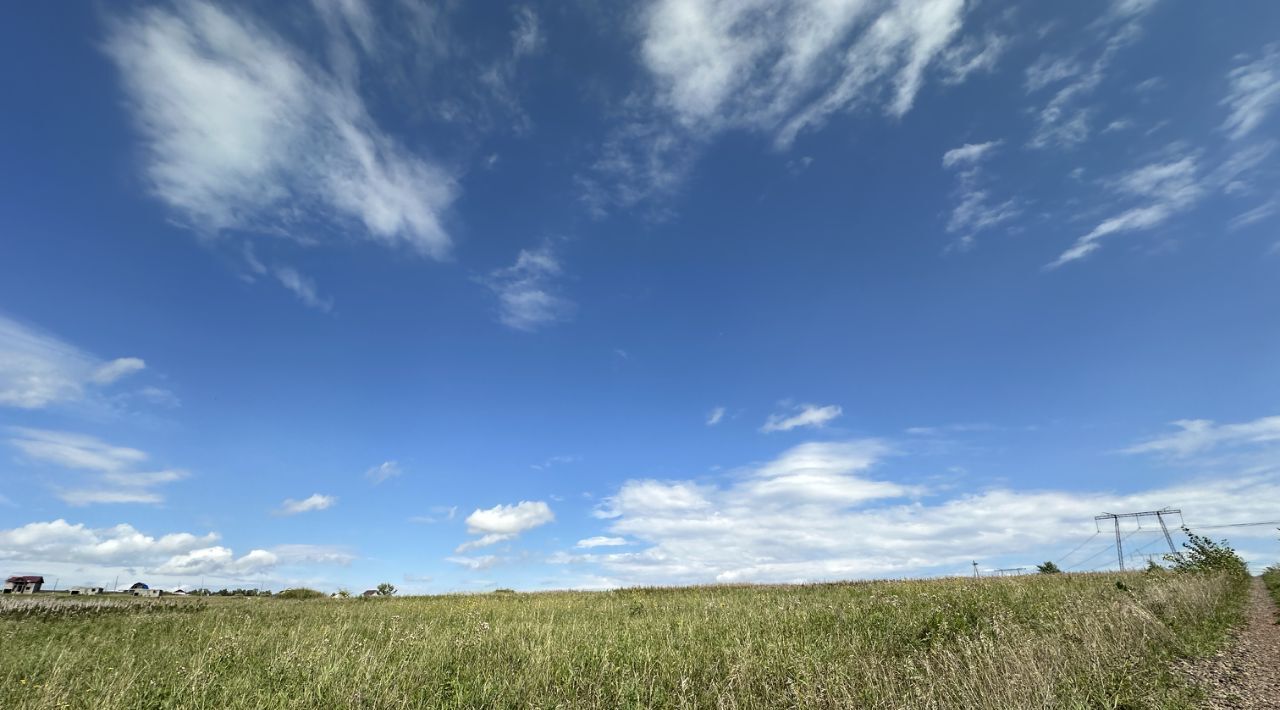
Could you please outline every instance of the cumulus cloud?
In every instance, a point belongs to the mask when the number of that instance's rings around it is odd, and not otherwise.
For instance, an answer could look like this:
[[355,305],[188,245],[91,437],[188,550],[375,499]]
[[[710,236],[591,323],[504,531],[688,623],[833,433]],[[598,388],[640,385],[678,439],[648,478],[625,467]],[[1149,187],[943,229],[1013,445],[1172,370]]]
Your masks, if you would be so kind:
[[1257,129],[1280,101],[1280,44],[1271,44],[1266,47],[1261,57],[1233,69],[1228,75],[1229,89],[1221,103],[1229,109],[1228,117],[1223,124],[1223,129],[1234,139],[1244,138]]
[[337,503],[337,497],[316,493],[302,500],[286,499],[281,505],[277,512],[281,515],[291,515],[328,509]]
[[175,586],[196,576],[207,576],[226,583],[232,580],[251,578],[260,580],[281,566],[315,564],[349,564],[354,558],[353,554],[341,548],[315,545],[282,545],[269,549],[253,549],[241,555],[218,543],[219,535],[213,532],[202,535],[180,532],[157,536],[147,535],[127,523],[99,529],[59,519],[48,522],[35,522],[9,529],[0,529],[0,560],[7,565],[60,574],[65,581],[78,579],[101,585],[120,573],[146,575],[151,582]]
[[514,265],[492,271],[483,281],[498,298],[499,321],[512,328],[524,331],[532,331],[554,322],[568,318],[574,310],[574,304],[558,294],[555,280],[562,274],[562,268],[550,245],[546,244],[536,249],[521,250]]
[[[291,233],[321,221],[345,234],[353,224],[366,239],[439,259],[448,253],[451,241],[441,221],[457,192],[453,177],[444,169],[404,148],[375,123],[355,86],[349,62],[330,73],[259,22],[246,15],[192,0],[120,14],[111,24],[105,49],[120,70],[133,116],[144,141],[147,177],[152,192],[196,228],[207,232],[236,229]],[[357,33],[372,44],[371,30]]]
[[808,427],[821,428],[842,414],[842,408],[837,405],[830,405],[822,406],[810,404],[802,404],[792,408],[790,412],[771,414],[759,430],[765,433],[787,431],[802,427]]
[[370,468],[364,473],[365,477],[374,483],[379,484],[391,478],[401,475],[403,472],[397,461],[391,460]]
[[555,517],[549,506],[543,501],[522,501],[513,505],[498,505],[488,509],[477,509],[466,518],[468,533],[482,536],[459,546],[456,551],[460,553],[468,550],[491,545],[500,542],[514,539],[526,531],[554,521]]
[[113,445],[91,436],[68,432],[16,427],[8,443],[20,452],[28,463],[88,472],[87,479],[81,482],[88,487],[68,488],[58,487],[57,496],[70,505],[79,506],[107,503],[122,504],[130,503],[155,504],[164,500],[154,488],[183,479],[188,475],[186,471],[176,469],[154,470],[139,470],[149,458],[147,453],[133,448]]
[[65,404],[83,401],[93,388],[110,385],[145,368],[145,361],[135,357],[125,357],[105,362],[53,336],[0,315],[0,405],[28,409],[39,409],[58,404]]
[[[1085,570],[1114,563],[1113,540],[1095,533],[1093,516],[1104,510],[1142,510],[1181,505],[1191,521],[1207,523],[1274,519],[1274,500],[1280,500],[1280,469],[1273,466],[1228,476],[1215,475],[1156,488],[1124,493],[1070,490],[1019,490],[1001,487],[944,498],[930,497],[927,490],[868,476],[889,449],[882,441],[857,440],[846,442],[815,442],[788,450],[771,462],[741,470],[720,483],[640,480],[626,482],[609,501],[603,515],[609,533],[635,541],[638,550],[557,555],[553,562],[599,567],[618,585],[723,582],[794,582],[903,575],[964,573],[971,560],[1054,555],[1066,565]],[[1134,541],[1129,550],[1165,544],[1157,529]],[[1274,531],[1242,529],[1238,535],[1272,535]],[[1063,559],[1081,540],[1092,540],[1087,547]]]
[[802,0],[781,4],[720,2],[716,0],[654,0],[640,13],[641,59],[651,81],[647,91],[633,94],[621,111],[627,118],[606,141],[599,160],[582,180],[584,198],[597,212],[665,198],[681,184],[696,155],[709,140],[726,130],[741,129],[769,136],[778,147],[787,147],[804,131],[820,128],[836,115],[864,109],[877,110],[895,119],[909,112],[931,71],[950,84],[993,66],[1005,47],[1005,38],[990,32],[959,41],[967,7],[963,0],[900,0],[893,2]]

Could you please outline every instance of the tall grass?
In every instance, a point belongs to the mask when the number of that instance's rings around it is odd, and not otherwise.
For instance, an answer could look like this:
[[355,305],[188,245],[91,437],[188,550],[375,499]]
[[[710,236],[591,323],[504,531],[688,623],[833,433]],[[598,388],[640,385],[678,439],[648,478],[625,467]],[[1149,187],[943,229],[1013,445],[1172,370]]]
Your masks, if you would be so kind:
[[1196,694],[1170,668],[1172,659],[1211,652],[1239,617],[1245,587],[1236,576],[1132,573],[1124,575],[1050,575],[984,580],[946,580],[763,587],[748,586],[350,600],[213,599],[184,614],[121,613],[53,619],[0,613],[0,707],[279,708],[525,708],[529,707],[858,708],[1194,707]]

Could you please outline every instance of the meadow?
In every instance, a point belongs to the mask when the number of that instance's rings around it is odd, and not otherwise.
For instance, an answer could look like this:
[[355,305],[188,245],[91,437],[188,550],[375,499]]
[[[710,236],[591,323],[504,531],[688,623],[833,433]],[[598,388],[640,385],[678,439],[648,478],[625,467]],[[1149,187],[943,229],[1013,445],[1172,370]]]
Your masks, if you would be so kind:
[[291,601],[271,598],[154,600],[7,598],[0,600],[0,708],[629,708],[660,707],[703,708],[1195,708],[1198,694],[1173,667],[1176,659],[1207,655],[1222,644],[1228,627],[1239,621],[1247,583],[1237,575],[1158,572],[847,583],[797,586],[718,586],[586,592],[512,593],[371,599]]

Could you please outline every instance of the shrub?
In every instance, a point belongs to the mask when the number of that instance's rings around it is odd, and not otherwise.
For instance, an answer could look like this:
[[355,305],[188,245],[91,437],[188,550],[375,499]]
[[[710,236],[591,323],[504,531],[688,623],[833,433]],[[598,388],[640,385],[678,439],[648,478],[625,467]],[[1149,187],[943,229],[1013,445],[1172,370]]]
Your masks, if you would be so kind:
[[1037,566],[1038,572],[1042,574],[1054,574],[1061,573],[1061,569],[1052,561],[1046,561],[1046,562]]
[[384,582],[377,585],[376,589],[380,596],[391,596],[395,594],[397,590],[395,586],[387,582]]
[[1198,535],[1184,527],[1183,531],[1189,539],[1183,545],[1186,551],[1177,555],[1171,554],[1165,556],[1166,561],[1172,563],[1174,570],[1181,572],[1226,572],[1234,575],[1248,576],[1247,564],[1225,540],[1216,542],[1206,537]]
[[326,595],[319,591],[307,588],[296,588],[284,590],[276,595],[277,598],[291,600],[307,600],[311,599],[324,598]]

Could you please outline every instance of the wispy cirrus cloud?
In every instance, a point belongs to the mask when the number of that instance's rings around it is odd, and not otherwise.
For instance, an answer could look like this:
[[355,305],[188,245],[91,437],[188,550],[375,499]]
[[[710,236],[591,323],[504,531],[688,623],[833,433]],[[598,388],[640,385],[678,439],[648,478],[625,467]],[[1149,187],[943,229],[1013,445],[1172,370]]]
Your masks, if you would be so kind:
[[57,496],[70,506],[81,506],[99,504],[158,504],[165,499],[155,488],[187,478],[189,474],[179,469],[149,470],[140,468],[149,460],[148,454],[138,449],[109,444],[95,437],[70,432],[14,427],[8,443],[20,452],[27,463],[37,465],[49,465],[74,472],[81,472],[74,487],[68,487],[59,482],[54,484]]
[[1122,194],[1136,200],[1138,204],[1100,222],[1045,268],[1053,269],[1084,258],[1100,248],[1102,240],[1116,234],[1150,229],[1165,223],[1172,217],[1190,208],[1202,198],[1206,192],[1196,157],[1188,156],[1180,159],[1149,164],[1121,176],[1111,184]]
[[1141,21],[1157,4],[1159,0],[1130,0],[1109,4],[1100,17],[1090,24],[1083,36],[1098,38],[1095,46],[1089,49],[1093,56],[1091,62],[1077,55],[1069,56],[1043,55],[1026,70],[1026,88],[1033,93],[1060,82],[1066,81],[1036,113],[1036,127],[1028,145],[1035,148],[1071,148],[1087,140],[1092,130],[1091,124],[1096,110],[1087,103],[1104,81],[1111,66],[1120,52],[1142,37]]
[[146,367],[145,361],[136,357],[125,357],[104,361],[54,336],[0,314],[0,405],[28,409],[42,409],[50,406],[82,402],[101,388],[112,385]]
[[705,421],[706,426],[716,426],[723,420],[726,414],[726,408],[722,406],[716,406],[708,414]]
[[[120,70],[133,116],[146,148],[145,171],[152,192],[197,230],[213,233],[231,229],[289,234],[322,226],[430,257],[442,258],[452,243],[442,221],[457,192],[455,180],[447,170],[407,149],[376,124],[354,84],[350,65],[331,72],[250,15],[194,0],[181,0],[173,4],[120,13],[113,18],[105,50]],[[370,27],[356,23],[363,42],[374,43]]]
[[1280,443],[1280,416],[1267,416],[1250,421],[1231,424],[1218,424],[1208,419],[1190,419],[1174,421],[1172,425],[1177,428],[1176,432],[1147,439],[1124,449],[1125,454],[1157,454],[1180,458],[1207,452],[1222,447]]
[[380,484],[391,478],[401,476],[403,471],[398,462],[393,460],[389,460],[381,463],[366,470],[364,476],[375,484]]
[[947,83],[958,83],[973,73],[991,70],[1009,42],[1007,37],[991,31],[969,37],[960,36],[969,7],[961,0],[902,0],[880,3],[806,0],[778,5],[718,2],[714,0],[653,0],[639,13],[640,57],[649,79],[647,88],[629,95],[620,112],[626,117],[606,140],[599,159],[580,179],[585,201],[598,213],[665,200],[679,188],[702,148],[722,131],[741,129],[768,136],[780,149],[791,145],[803,132],[818,129],[838,115],[869,108],[896,119],[909,111],[931,72]]
[[1229,91],[1221,103],[1229,108],[1229,114],[1222,127],[1232,139],[1242,139],[1254,132],[1280,102],[1280,44],[1271,44],[1266,47],[1260,57],[1233,69],[1228,75]]
[[839,405],[828,405],[822,406],[811,404],[801,404],[791,408],[789,412],[771,414],[759,430],[765,433],[787,431],[803,427],[821,428],[831,421],[839,417],[844,412]]
[[954,247],[961,250],[968,250],[974,246],[977,233],[998,226],[1018,216],[1021,210],[1016,199],[993,200],[987,178],[981,165],[1003,142],[997,141],[967,144],[943,153],[942,164],[944,168],[955,170],[957,175],[956,202],[947,223],[948,232],[960,235]]
[[496,269],[480,281],[498,297],[498,318],[501,323],[516,330],[529,331],[569,318],[574,310],[574,303],[560,295],[556,281],[562,274],[561,263],[549,243],[538,248],[521,250],[512,266]]

